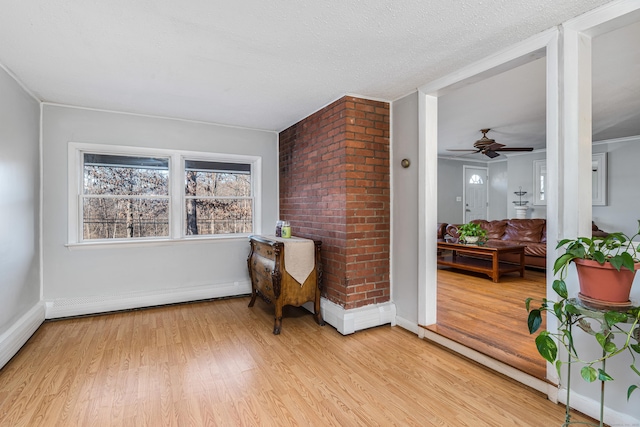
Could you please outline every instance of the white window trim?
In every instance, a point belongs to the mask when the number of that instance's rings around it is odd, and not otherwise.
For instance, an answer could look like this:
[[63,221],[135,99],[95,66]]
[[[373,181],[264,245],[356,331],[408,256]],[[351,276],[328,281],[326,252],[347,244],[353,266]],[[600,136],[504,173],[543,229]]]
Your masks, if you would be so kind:
[[[108,246],[112,247],[120,245],[127,246],[139,244],[164,244],[182,241],[225,240],[244,238],[250,234],[261,234],[262,202],[262,158],[258,156],[204,152],[112,145],[70,142],[68,148],[68,238],[66,247],[81,246],[85,247]],[[111,239],[83,241],[80,221],[81,217],[79,200],[82,189],[82,154],[85,152],[116,155],[165,157],[169,159],[169,172],[170,176],[169,189],[170,202],[169,223],[169,236],[131,239]],[[185,159],[196,160],[204,160],[237,163],[246,163],[251,165],[253,204],[252,222],[253,233],[237,234],[192,236],[186,236],[183,229],[184,219],[184,188],[182,180],[176,177],[184,176],[184,170]]]

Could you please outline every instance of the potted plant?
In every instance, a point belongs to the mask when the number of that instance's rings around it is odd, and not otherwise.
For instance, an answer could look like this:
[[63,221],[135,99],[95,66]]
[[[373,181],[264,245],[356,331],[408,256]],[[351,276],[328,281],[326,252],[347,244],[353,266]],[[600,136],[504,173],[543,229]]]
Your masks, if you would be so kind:
[[582,237],[575,239],[565,239],[559,242],[556,249],[565,247],[565,253],[559,256],[554,263],[554,274],[559,274],[560,280],[565,281],[569,265],[572,261],[576,266],[580,287],[580,298],[587,301],[607,305],[630,305],[629,297],[636,270],[640,269],[640,260],[638,256],[640,245],[632,241],[640,235],[640,221],[638,221],[639,230],[631,238],[620,232],[615,232],[606,236]]
[[[531,308],[532,298],[526,298],[525,305],[528,312],[528,329],[531,334],[537,332],[542,323],[542,313],[557,317],[558,325],[557,332],[542,330],[535,340],[537,349],[541,356],[556,367],[559,377],[562,364],[577,363],[582,364],[581,375],[588,382],[613,380],[600,363],[619,354],[629,352],[632,360],[630,368],[640,378],[640,366],[636,362],[636,355],[640,353],[640,307],[632,307],[629,298],[631,283],[625,296],[617,296],[618,302],[591,305],[593,298],[592,290],[583,288],[583,282],[591,278],[578,273],[581,289],[579,298],[569,298],[565,281],[569,263],[574,262],[578,270],[582,268],[583,262],[604,268],[609,274],[633,277],[638,266],[638,252],[640,248],[632,240],[640,235],[640,220],[639,231],[630,238],[622,233],[616,232],[603,237],[568,239],[563,240],[556,246],[567,250],[554,261],[554,274],[559,274],[559,279],[553,281],[553,289],[560,299],[556,302],[543,299],[539,307]],[[593,336],[602,350],[602,356],[594,360],[582,360],[575,351],[573,331],[574,326]],[[596,288],[608,288],[620,286],[606,279],[596,283]],[[566,349],[568,357],[567,361],[559,360],[558,344]],[[627,399],[639,388],[639,384],[632,384],[627,391]],[[590,321],[595,321],[598,325],[593,328]],[[622,338],[616,342],[616,337]]]
[[[532,298],[527,298],[525,304],[528,311],[528,329],[531,334],[537,332],[542,323],[542,313],[557,317],[558,323],[557,332],[553,333],[543,329],[535,339],[536,346],[539,353],[543,358],[556,367],[559,378],[562,365],[575,363],[583,365],[580,372],[582,378],[588,382],[599,381],[612,381],[613,379],[603,368],[601,363],[617,355],[628,352],[631,356],[632,361],[630,368],[637,375],[635,384],[631,384],[627,391],[627,401],[635,390],[639,388],[640,380],[640,365],[636,360],[636,355],[640,354],[640,307],[630,307],[625,309],[611,310],[599,310],[596,316],[592,313],[585,317],[585,311],[578,300],[569,298],[564,280],[554,280],[553,289],[560,298],[556,303],[543,298],[542,304],[536,308],[531,308]],[[593,337],[602,350],[601,357],[593,360],[584,360],[580,358],[575,349],[573,331],[574,325]],[[563,346],[566,350],[568,357],[567,361],[561,361],[557,345]],[[589,320],[595,321],[598,325],[594,328]]]
[[484,240],[487,234],[486,230],[481,227],[478,223],[469,222],[458,227],[458,232],[460,240],[468,244],[476,244]]

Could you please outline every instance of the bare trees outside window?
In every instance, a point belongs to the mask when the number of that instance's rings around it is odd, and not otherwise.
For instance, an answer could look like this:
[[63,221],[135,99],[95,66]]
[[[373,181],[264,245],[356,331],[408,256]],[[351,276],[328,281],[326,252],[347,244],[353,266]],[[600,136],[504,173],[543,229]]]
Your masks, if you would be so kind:
[[252,218],[251,165],[247,164],[185,160],[185,196],[186,212],[185,235],[201,235],[247,233],[252,232]]
[[[252,233],[253,229],[254,200],[251,163],[237,163],[207,159],[201,160],[186,159],[178,154],[163,156],[143,156],[81,152],[82,183],[79,195],[81,221],[80,225],[82,240],[90,240],[150,238],[179,238],[184,236],[238,234]],[[180,187],[181,172],[185,191],[181,194],[175,194],[175,189]],[[171,171],[180,171],[175,176],[171,176]],[[184,225],[180,232],[180,220]],[[172,202],[173,197],[181,200]],[[180,204],[184,210],[178,211]]]
[[83,224],[83,240],[99,239],[115,239],[140,237],[169,237],[169,160],[165,158],[137,157],[84,153],[84,185],[82,198]]

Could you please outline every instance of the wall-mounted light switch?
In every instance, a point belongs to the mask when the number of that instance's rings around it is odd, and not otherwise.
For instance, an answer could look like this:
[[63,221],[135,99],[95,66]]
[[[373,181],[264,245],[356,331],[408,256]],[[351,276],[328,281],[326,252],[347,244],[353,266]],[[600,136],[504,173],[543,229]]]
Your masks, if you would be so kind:
[[460,202],[462,201],[462,197],[460,196],[456,196],[456,202]]

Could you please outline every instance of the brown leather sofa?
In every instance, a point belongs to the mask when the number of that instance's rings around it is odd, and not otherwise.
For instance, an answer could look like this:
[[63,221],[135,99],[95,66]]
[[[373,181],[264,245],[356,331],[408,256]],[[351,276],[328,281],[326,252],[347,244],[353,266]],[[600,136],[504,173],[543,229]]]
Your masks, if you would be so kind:
[[606,237],[609,233],[598,228],[598,226],[592,220],[592,237],[596,237],[597,236],[602,237]]
[[438,223],[437,226],[437,242],[441,242],[445,241],[446,227],[450,224],[444,223]]
[[[494,245],[525,245],[525,265],[529,267],[546,268],[546,247],[547,243],[546,232],[546,219],[505,219],[493,221],[477,220],[472,221],[480,224],[487,232],[487,241]],[[457,229],[458,225],[442,223],[437,224],[438,241],[458,242],[459,236]],[[592,236],[608,236],[607,232],[600,229],[592,221]],[[509,254],[504,254],[504,261],[518,263],[517,255]]]
[[[546,219],[505,219],[492,221],[480,220],[475,220],[471,222],[479,223],[483,229],[487,230],[487,241],[494,245],[521,245],[525,246],[525,265],[530,267],[541,268],[546,268],[546,247],[547,243],[546,234]],[[445,228],[445,232],[443,237],[446,241],[457,243],[459,238],[457,229],[457,225],[449,224]],[[518,255],[514,254],[505,254],[503,259],[507,262],[519,262]]]

